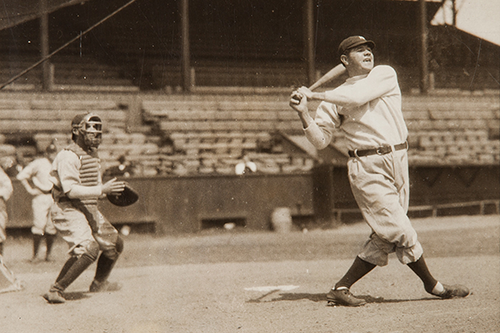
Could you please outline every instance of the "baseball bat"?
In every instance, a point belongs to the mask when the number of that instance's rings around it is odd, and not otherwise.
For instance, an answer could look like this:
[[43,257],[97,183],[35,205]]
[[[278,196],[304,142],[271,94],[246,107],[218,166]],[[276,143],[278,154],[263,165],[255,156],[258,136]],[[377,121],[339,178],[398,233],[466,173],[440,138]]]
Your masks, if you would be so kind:
[[[326,73],[310,86],[309,89],[312,91],[316,89],[326,83],[341,76],[342,75],[346,72],[346,70],[343,64],[339,64],[333,68]],[[300,102],[299,97],[300,96],[294,95],[291,97],[298,103]]]

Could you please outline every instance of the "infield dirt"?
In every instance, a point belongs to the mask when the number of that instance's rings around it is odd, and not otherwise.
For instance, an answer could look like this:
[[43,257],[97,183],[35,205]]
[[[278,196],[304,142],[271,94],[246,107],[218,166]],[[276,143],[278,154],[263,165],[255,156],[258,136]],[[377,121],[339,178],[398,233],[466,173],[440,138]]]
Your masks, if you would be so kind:
[[27,262],[31,255],[31,241],[26,237],[9,238],[6,243],[5,260],[10,269],[26,284],[23,291],[0,294],[0,333],[45,332],[313,332],[500,332],[500,217],[496,215],[416,219],[412,221],[419,234],[428,265],[436,278],[447,284],[465,284],[473,293],[465,299],[440,300],[426,293],[417,277],[392,256],[388,267],[379,267],[352,287],[353,293],[370,297],[371,302],[361,308],[330,307],[326,305],[326,292],[346,271],[370,232],[365,224],[358,223],[334,229],[280,234],[267,231],[251,232],[239,229],[202,232],[198,234],[172,237],[157,237],[145,234],[131,234],[125,238],[125,250],[109,280],[121,282],[124,287],[118,292],[95,294],[86,292],[93,276],[95,263],[66,291],[67,303],[49,306],[41,296],[53,281],[66,258],[66,245],[60,240],[54,245],[55,262],[34,264]]

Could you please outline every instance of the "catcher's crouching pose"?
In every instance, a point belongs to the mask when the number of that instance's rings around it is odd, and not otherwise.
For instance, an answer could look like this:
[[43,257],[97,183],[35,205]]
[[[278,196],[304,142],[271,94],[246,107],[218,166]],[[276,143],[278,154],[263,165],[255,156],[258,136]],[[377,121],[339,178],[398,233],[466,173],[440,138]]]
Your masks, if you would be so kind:
[[89,288],[91,292],[107,291],[116,290],[119,286],[106,281],[123,248],[123,242],[115,228],[102,216],[97,207],[97,201],[99,197],[110,194],[119,194],[125,189],[125,183],[114,179],[102,184],[99,160],[97,156],[97,149],[101,142],[102,134],[102,121],[97,115],[89,113],[76,115],[72,122],[72,135],[73,143],[58,153],[53,163],[51,173],[51,181],[54,185],[52,193],[54,200],[54,204],[51,210],[51,216],[54,224],[60,234],[70,247],[69,253],[70,257],[63,266],[55,282],[43,297],[50,303],[64,303],[63,291],[83,273],[94,261],[98,259],[95,276]]

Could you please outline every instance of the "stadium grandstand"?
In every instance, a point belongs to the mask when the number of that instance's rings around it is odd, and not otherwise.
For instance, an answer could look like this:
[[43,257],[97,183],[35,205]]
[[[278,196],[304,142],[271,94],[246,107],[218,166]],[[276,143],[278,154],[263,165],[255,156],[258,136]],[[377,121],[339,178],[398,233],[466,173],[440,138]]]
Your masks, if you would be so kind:
[[[397,70],[403,94],[403,110],[410,132],[410,165],[423,184],[412,202],[412,206],[430,208],[435,214],[437,206],[452,207],[468,202],[477,203],[481,211],[499,210],[500,102],[499,44],[490,35],[468,30],[463,13],[472,11],[459,0],[331,0],[254,1],[190,0],[78,0],[6,0],[0,15],[0,91],[0,152],[2,164],[14,169],[23,167],[52,142],[62,149],[70,140],[69,123],[76,113],[90,111],[98,113],[105,122],[105,134],[100,156],[106,168],[117,166],[122,155],[132,164],[136,181],[158,179],[204,183],[199,179],[236,179],[234,168],[244,154],[257,164],[258,172],[245,178],[261,180],[257,183],[265,187],[269,178],[302,179],[287,190],[308,192],[301,200],[277,201],[270,199],[261,216],[251,217],[252,206],[234,208],[215,202],[201,203],[197,211],[181,216],[197,220],[180,228],[190,232],[216,221],[239,220],[243,225],[260,228],[274,205],[291,206],[293,215],[299,219],[317,215],[313,189],[300,189],[305,183],[314,186],[315,172],[325,165],[342,170],[348,155],[340,138],[323,151],[316,151],[304,139],[300,121],[288,105],[289,94],[294,87],[310,84],[339,62],[333,47],[348,35],[359,34],[376,41],[375,61],[392,65]],[[129,219],[156,221],[165,213],[144,204]],[[352,212],[352,198],[335,197],[328,213]],[[451,175],[457,178],[449,193],[437,192]],[[283,193],[272,190],[256,191],[255,196],[267,191],[272,198]],[[176,227],[162,226],[160,232],[173,231]],[[179,217],[179,211],[166,214],[174,220]],[[117,213],[117,221],[125,223],[123,214]],[[332,82],[321,89],[335,86],[338,82]],[[20,220],[27,220],[26,216],[17,214]],[[345,187],[333,191],[350,191]]]

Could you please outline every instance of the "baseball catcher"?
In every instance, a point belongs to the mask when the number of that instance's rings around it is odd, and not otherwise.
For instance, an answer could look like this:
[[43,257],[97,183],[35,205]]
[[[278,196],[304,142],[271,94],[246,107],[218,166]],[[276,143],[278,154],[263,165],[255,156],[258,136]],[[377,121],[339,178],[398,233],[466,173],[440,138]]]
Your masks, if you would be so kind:
[[72,143],[58,153],[52,165],[50,180],[54,184],[52,194],[54,201],[51,211],[51,218],[55,226],[62,237],[68,244],[70,257],[62,268],[54,283],[43,297],[50,303],[65,303],[64,291],[73,282],[97,259],[97,264],[95,276],[89,288],[90,292],[110,291],[119,289],[119,285],[115,283],[109,283],[107,280],[119,256],[123,250],[123,242],[117,231],[98,209],[97,202],[100,197],[119,194],[125,189],[125,183],[114,178],[103,184],[100,172],[100,165],[97,152],[102,139],[102,122],[99,116],[89,113],[76,115],[72,122]]

